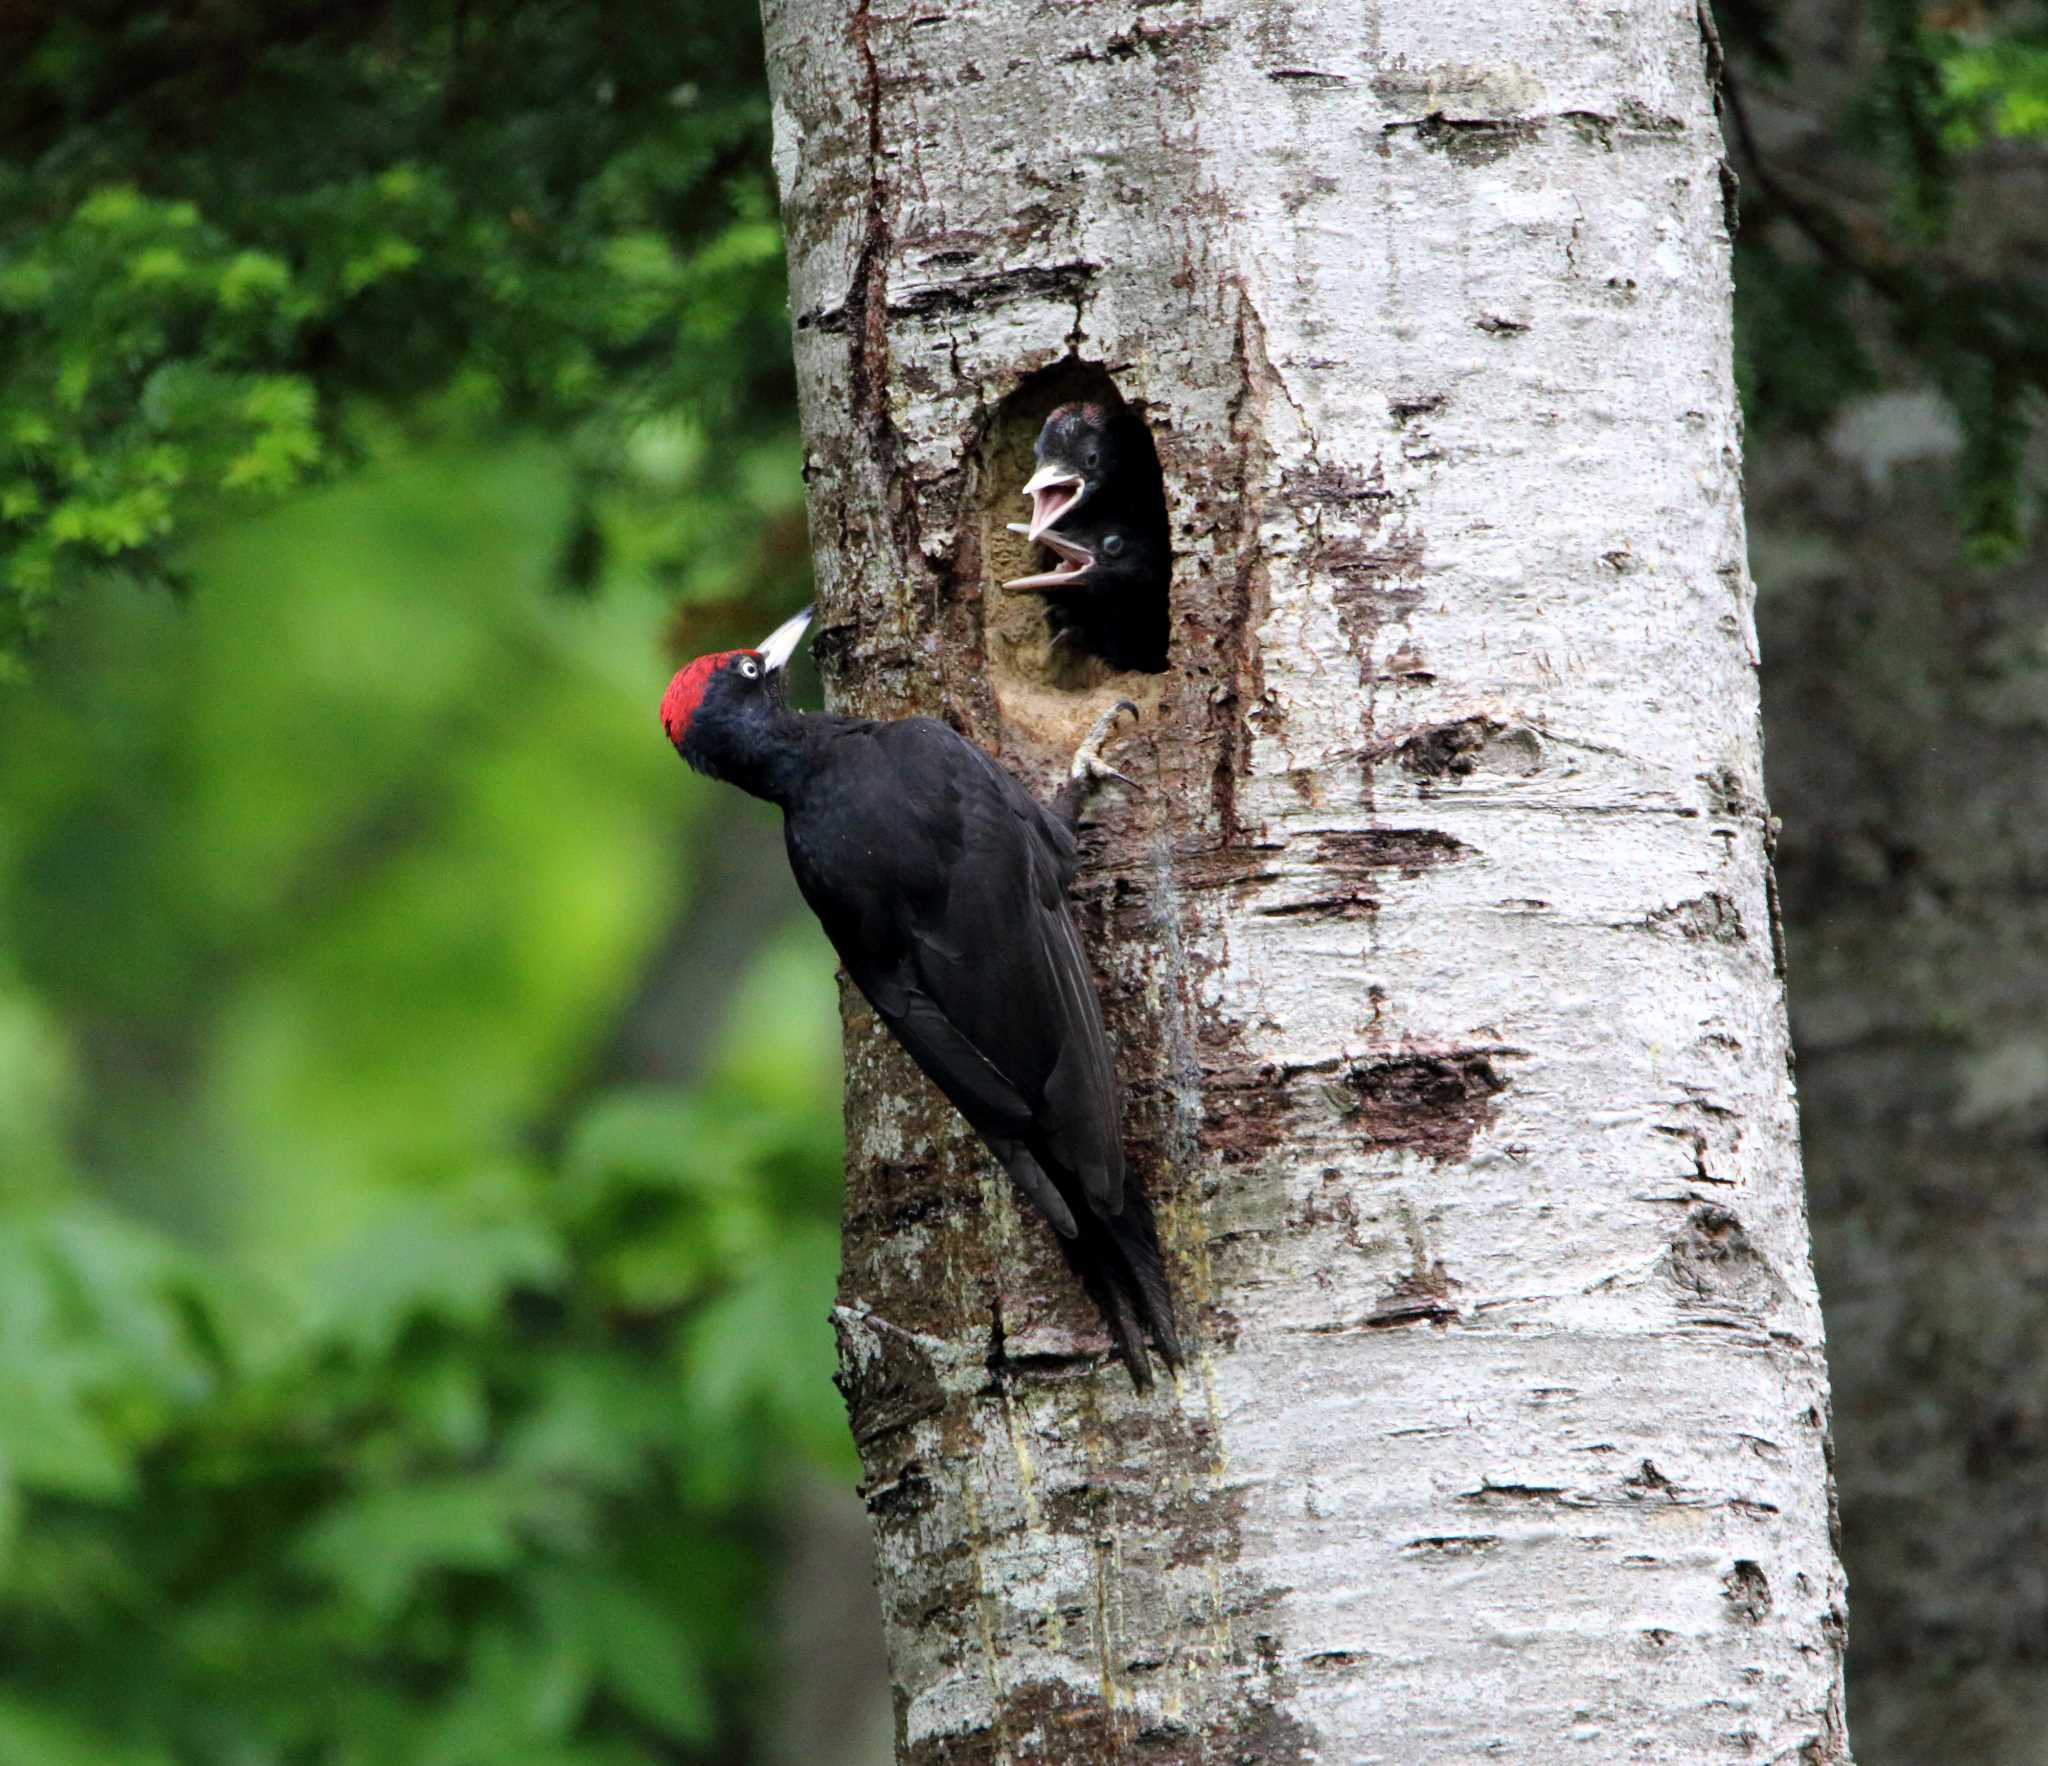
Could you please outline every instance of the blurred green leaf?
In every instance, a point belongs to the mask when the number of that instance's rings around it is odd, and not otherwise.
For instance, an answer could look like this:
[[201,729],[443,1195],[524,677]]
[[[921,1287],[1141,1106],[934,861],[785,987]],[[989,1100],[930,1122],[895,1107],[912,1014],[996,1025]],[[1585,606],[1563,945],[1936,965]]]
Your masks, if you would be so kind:
[[1987,136],[2021,140],[2048,135],[2048,44],[2011,36],[2001,40],[1970,42],[1952,38],[1942,40],[1938,54],[1945,145],[1952,151],[1967,151],[1980,145]]
[[798,1376],[797,1369],[830,1365],[835,1347],[828,1313],[838,1262],[838,1235],[828,1223],[820,1222],[789,1229],[728,1292],[705,1307],[687,1330],[682,1359],[684,1422],[698,1450],[688,1469],[699,1496],[714,1500],[730,1492],[731,1482],[750,1475],[747,1439],[763,1432],[796,1440],[815,1461],[847,1463],[849,1445],[837,1397]]
[[130,1460],[69,1384],[16,1371],[0,1371],[0,1452],[5,1455],[11,1483],[47,1493],[90,1500],[119,1498],[133,1492]]
[[0,1693],[0,1762],[17,1766],[171,1766],[171,1755],[155,1748],[133,1747],[52,1712]]
[[[635,1762],[688,1757],[758,1701],[778,1504],[797,1464],[852,1478],[829,1333],[839,1169],[836,1002],[830,956],[807,925],[750,950],[707,949],[683,985],[717,1032],[692,1084],[610,1083],[611,1038],[673,916],[689,911],[693,827],[713,800],[662,744],[649,709],[665,676],[658,597],[620,587],[576,604],[548,596],[530,555],[565,493],[562,468],[520,445],[464,460],[437,453],[220,533],[200,552],[190,610],[127,594],[47,652],[35,692],[0,702],[0,1038],[22,1055],[0,1074],[7,1135],[39,1163],[12,1170],[0,1247],[0,1510],[14,1509],[12,1551],[0,1536],[0,1690],[89,1739],[112,1727],[180,1759]],[[596,1592],[572,1636],[544,1593],[563,1577]]]
[[[639,1766],[738,1755],[763,1696],[782,1495],[802,1463],[851,1479],[828,1330],[840,1152],[833,963],[812,928],[690,953],[710,789],[676,764],[652,717],[676,647],[755,636],[805,597],[808,566],[765,98],[753,15],[418,4],[342,9],[283,5],[49,10],[1,27],[0,676],[34,684],[0,696],[0,1661],[0,1759],[261,1766]],[[652,963],[709,1036],[710,1062],[653,1059]],[[802,911],[779,866],[752,906],[771,925]]]
[[438,1480],[422,1479],[354,1497],[323,1515],[304,1535],[294,1555],[300,1566],[333,1582],[375,1619],[389,1620],[427,1574],[438,1570],[503,1571],[515,1565],[521,1552],[520,1524],[533,1505],[531,1488],[494,1477],[479,1477]]
[[[433,0],[370,10],[287,5],[34,14],[5,29],[0,110],[14,119],[0,170],[0,219],[10,243],[0,280],[0,485],[0,655],[14,660],[47,624],[48,606],[112,565],[161,581],[173,546],[218,514],[222,498],[272,497],[363,458],[374,438],[467,435],[511,417],[567,433],[616,500],[631,493],[630,446],[636,419],[654,411],[701,410],[730,444],[703,461],[707,489],[722,497],[741,446],[788,425],[792,401],[757,22],[748,13],[632,7],[557,14],[513,3],[448,10]],[[173,479],[145,462],[143,436],[176,440],[186,465]]]
[[709,1684],[689,1639],[665,1607],[648,1597],[627,1575],[552,1575],[540,1585],[540,1599],[555,1647],[574,1660],[586,1662],[620,1700],[644,1720],[694,1743],[708,1740],[713,1726],[713,1705]]
[[447,1198],[429,1197],[396,1201],[320,1272],[314,1292],[312,1326],[318,1334],[368,1354],[387,1355],[408,1323],[427,1318],[473,1328],[487,1323],[517,1286],[550,1286],[564,1271],[563,1251],[536,1223],[487,1214]]

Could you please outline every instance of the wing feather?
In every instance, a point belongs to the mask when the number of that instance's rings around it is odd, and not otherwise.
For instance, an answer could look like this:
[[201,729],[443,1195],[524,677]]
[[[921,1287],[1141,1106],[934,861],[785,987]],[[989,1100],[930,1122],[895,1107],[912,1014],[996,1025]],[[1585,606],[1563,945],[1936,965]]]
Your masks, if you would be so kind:
[[846,769],[822,768],[814,791],[868,789],[884,778],[895,795],[885,851],[853,803],[841,822],[826,796],[808,802],[801,842],[791,822],[790,856],[800,884],[855,981],[917,1062],[994,1149],[1032,1200],[1069,1236],[1075,1223],[1060,1191],[1106,1215],[1121,1208],[1124,1175],[1115,1074],[1094,985],[1065,897],[1076,859],[1072,835],[991,758],[941,723],[912,719],[851,726]]

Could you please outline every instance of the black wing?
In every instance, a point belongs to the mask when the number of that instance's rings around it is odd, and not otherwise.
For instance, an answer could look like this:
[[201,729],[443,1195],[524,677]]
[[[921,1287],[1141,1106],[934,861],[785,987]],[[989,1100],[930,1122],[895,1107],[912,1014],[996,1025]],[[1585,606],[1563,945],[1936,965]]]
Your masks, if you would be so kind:
[[1064,1236],[1075,1234],[1074,1206],[1113,1216],[1122,1207],[1124,1174],[1114,1072],[1097,997],[1064,896],[1076,858],[1071,834],[985,753],[933,719],[847,724],[830,736],[786,827],[796,879],[858,986],[924,1070],[977,1130]]
[[1171,1298],[1152,1211],[1141,1187],[1125,1182],[1116,1083],[1100,1008],[1064,895],[1077,861],[1072,833],[983,752],[932,719],[877,723],[820,719],[801,798],[790,805],[785,832],[796,879],[858,986],[897,1036],[1057,1229],[1063,1254],[1103,1312],[1139,1391],[1152,1385],[1142,1329],[1148,1327],[1169,1365],[1182,1365]]

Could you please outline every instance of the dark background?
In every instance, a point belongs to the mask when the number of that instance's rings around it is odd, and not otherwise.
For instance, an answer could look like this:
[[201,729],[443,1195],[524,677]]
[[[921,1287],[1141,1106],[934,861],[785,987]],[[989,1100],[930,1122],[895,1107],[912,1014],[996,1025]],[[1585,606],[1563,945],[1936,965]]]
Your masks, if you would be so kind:
[[[654,705],[679,657],[760,637],[807,593],[808,565],[756,21],[712,6],[216,0],[182,8],[17,5],[0,11],[0,826],[0,1761],[563,1765],[885,1759],[889,1719],[828,1325],[838,1221],[837,1031],[831,957],[794,902],[771,814],[687,775],[658,737]],[[1769,748],[1817,1258],[1829,1326],[1851,1615],[1850,1720],[1864,1766],[2048,1760],[2048,831],[2048,606],[2036,533],[2048,191],[2048,16],[2039,6],[1724,6],[1732,153],[1744,189],[1737,314]]]

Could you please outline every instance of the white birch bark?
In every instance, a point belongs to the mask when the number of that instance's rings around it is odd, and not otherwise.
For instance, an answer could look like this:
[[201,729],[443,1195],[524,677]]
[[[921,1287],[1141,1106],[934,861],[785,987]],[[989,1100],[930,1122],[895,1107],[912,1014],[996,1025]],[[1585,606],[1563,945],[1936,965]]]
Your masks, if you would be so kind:
[[[1694,3],[1208,0],[937,3],[882,14],[867,0],[766,0],[829,689],[845,708],[943,712],[1022,772],[1042,777],[1108,697],[1144,688],[1145,728],[1125,754],[1146,792],[1101,799],[1080,899],[1129,1089],[1131,1162],[1157,1199],[1196,1359],[1177,1389],[1136,1399],[1040,1225],[851,995],[842,1378],[865,1464],[904,1761],[1842,1761],[1843,1582],[1830,1536],[1827,1393],[1774,942],[1740,486],[1721,150]],[[1175,520],[1174,649],[1165,677],[1076,680],[1048,663],[1030,615],[995,590],[1034,412],[1001,405],[1026,375],[1071,357],[1105,366],[1154,425]]]

